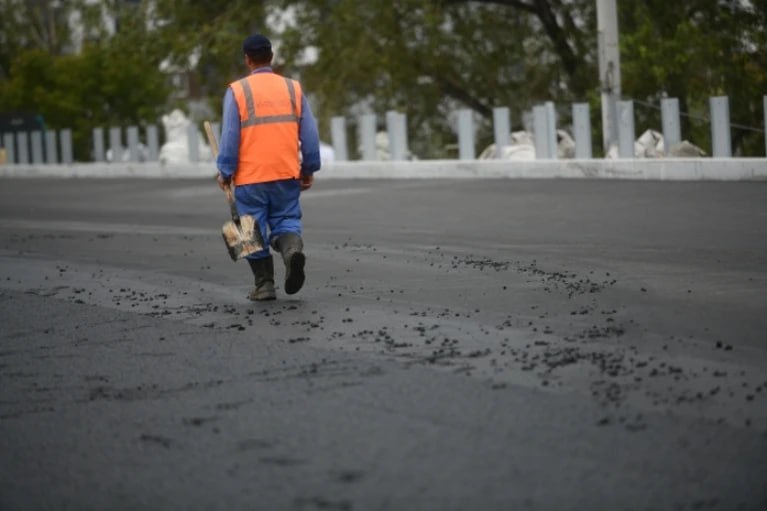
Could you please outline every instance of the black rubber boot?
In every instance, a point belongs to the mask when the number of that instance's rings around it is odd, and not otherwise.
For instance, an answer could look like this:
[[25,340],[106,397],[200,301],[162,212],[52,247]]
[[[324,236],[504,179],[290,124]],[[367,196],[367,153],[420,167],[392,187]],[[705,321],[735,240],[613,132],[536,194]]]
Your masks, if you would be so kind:
[[254,301],[274,300],[276,297],[274,286],[274,276],[273,259],[271,255],[266,258],[258,259],[247,259],[255,280],[255,288],[249,293],[248,298]]
[[301,237],[297,234],[291,233],[281,235],[274,240],[273,245],[282,255],[286,270],[285,283],[285,292],[288,294],[294,294],[298,292],[304,284],[305,276],[304,269],[306,258],[302,251],[303,247],[303,243]]

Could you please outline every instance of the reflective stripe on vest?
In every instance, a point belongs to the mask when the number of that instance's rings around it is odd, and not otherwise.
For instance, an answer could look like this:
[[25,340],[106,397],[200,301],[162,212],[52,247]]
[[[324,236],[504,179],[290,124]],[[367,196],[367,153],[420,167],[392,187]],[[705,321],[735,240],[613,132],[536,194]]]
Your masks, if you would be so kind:
[[241,85],[245,99],[248,117],[241,121],[241,128],[258,125],[274,123],[291,122],[299,122],[297,111],[296,95],[293,81],[287,78],[283,78],[287,86],[291,107],[291,114],[287,115],[267,116],[258,117],[256,111],[252,91],[247,78],[237,82]]

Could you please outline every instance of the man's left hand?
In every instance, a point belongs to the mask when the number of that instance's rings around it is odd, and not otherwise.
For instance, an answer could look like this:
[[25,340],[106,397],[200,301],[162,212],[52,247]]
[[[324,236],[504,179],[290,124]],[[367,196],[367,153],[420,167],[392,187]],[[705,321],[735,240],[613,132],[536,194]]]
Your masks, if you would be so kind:
[[302,174],[300,180],[300,185],[301,191],[304,191],[310,189],[313,184],[314,179],[312,174],[306,175]]

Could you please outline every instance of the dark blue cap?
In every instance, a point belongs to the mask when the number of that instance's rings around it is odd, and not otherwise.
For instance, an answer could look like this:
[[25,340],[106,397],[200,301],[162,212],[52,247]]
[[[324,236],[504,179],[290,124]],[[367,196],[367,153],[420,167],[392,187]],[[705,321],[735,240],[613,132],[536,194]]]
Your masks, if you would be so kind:
[[272,46],[268,38],[260,34],[254,34],[245,39],[243,45],[243,49],[244,53],[249,55],[255,53],[259,53],[267,50],[271,50]]

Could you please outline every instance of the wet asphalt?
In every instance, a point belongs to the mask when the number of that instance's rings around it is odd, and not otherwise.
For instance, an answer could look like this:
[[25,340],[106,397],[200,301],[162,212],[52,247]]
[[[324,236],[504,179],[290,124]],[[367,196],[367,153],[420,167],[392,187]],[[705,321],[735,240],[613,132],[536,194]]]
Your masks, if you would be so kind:
[[303,196],[308,280],[299,295],[286,296],[279,285],[285,271],[277,260],[278,300],[264,304],[245,299],[252,283],[247,265],[230,261],[218,231],[228,215],[223,196],[208,180],[74,179],[2,179],[0,189],[0,509],[293,509],[298,510],[437,509],[766,509],[767,500],[767,183],[665,182],[534,180],[321,180]]

